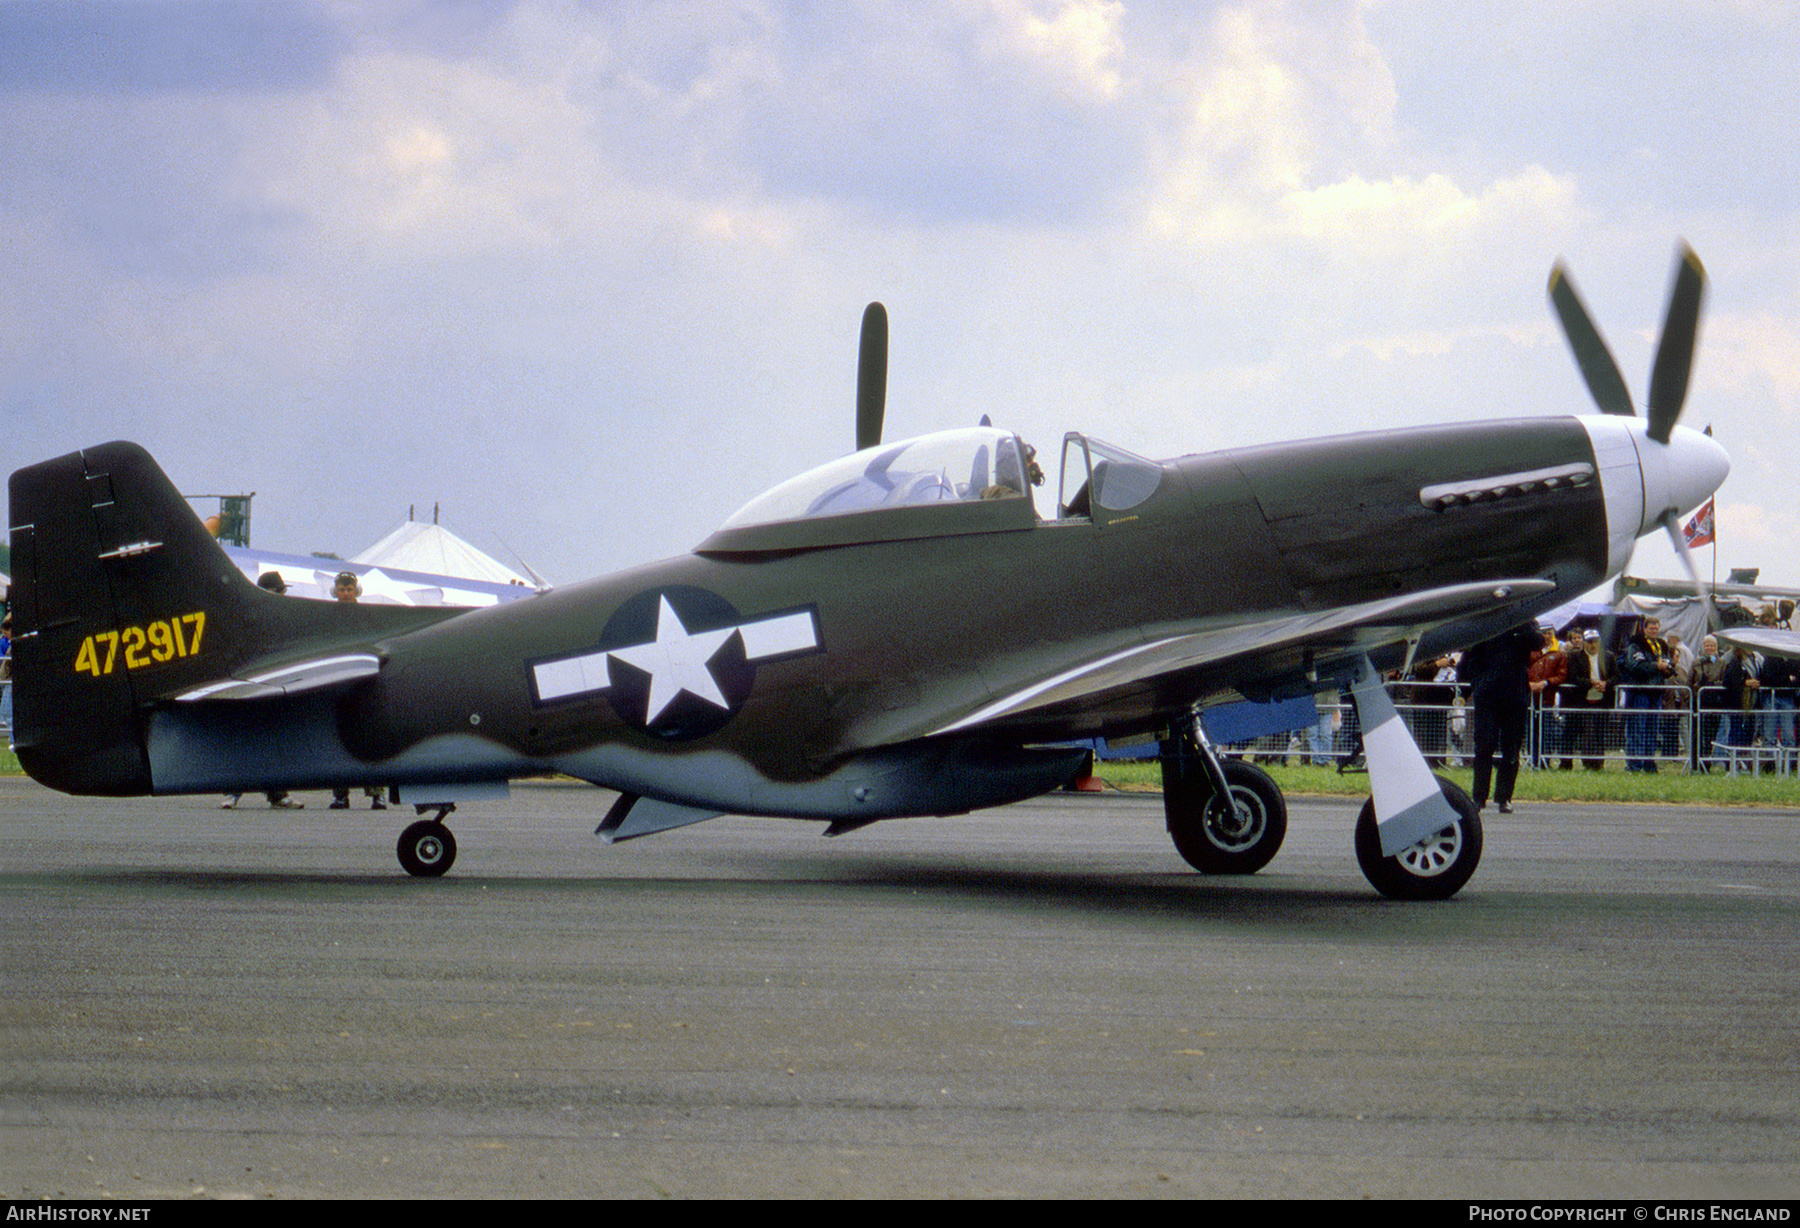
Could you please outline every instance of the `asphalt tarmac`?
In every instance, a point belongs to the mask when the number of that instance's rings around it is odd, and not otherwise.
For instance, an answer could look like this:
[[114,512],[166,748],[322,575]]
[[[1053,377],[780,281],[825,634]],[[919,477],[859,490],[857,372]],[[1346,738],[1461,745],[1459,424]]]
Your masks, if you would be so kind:
[[888,822],[828,841],[816,823],[728,818],[610,848],[591,834],[611,796],[582,786],[532,785],[454,816],[461,856],[445,880],[408,880],[393,860],[400,813],[266,810],[218,811],[216,799],[76,800],[0,778],[0,918],[5,925],[0,1181],[10,1197],[599,1196],[1313,1196],[1759,1198],[1800,1195],[1800,811],[1541,805],[1488,819],[1485,861],[1470,886],[1446,904],[1394,904],[1367,887],[1349,849],[1356,801],[1294,798],[1288,847],[1253,879],[1208,879],[1189,872],[1166,840],[1158,797],[1062,795],[968,817]]

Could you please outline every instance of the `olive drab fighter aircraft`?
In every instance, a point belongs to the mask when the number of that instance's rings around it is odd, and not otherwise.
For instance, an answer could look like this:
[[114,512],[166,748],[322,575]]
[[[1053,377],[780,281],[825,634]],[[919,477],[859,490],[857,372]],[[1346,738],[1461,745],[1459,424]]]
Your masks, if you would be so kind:
[[622,840],[728,813],[819,819],[833,835],[885,818],[961,813],[1027,798],[1066,784],[1087,755],[1071,740],[1151,734],[1160,738],[1167,824],[1178,852],[1203,873],[1252,873],[1273,858],[1287,829],[1283,795],[1266,772],[1215,751],[1205,718],[1224,705],[1263,706],[1348,686],[1360,716],[1372,788],[1351,842],[1372,885],[1395,898],[1448,898],[1470,878],[1481,852],[1480,818],[1466,793],[1433,775],[1380,685],[1380,670],[1493,636],[1622,572],[1637,539],[1705,501],[1727,476],[1728,458],[1708,436],[1679,426],[1704,287],[1700,262],[1682,249],[1644,417],[1635,417],[1623,379],[1559,265],[1550,295],[1602,415],[1435,425],[1152,460],[1078,432],[1063,438],[1056,505],[1036,506],[1034,452],[1012,433],[987,425],[882,443],[886,313],[874,303],[864,318],[856,450],[756,497],[686,555],[496,607],[469,611],[320,603],[260,591],[228,561],[149,454],[129,442],[100,445],[18,470],[11,479],[17,758],[36,780],[69,793],[114,796],[376,786],[419,811],[399,839],[399,860],[412,875],[441,875],[456,855],[447,817],[456,802],[503,794],[509,779],[556,771],[618,792],[598,832]]

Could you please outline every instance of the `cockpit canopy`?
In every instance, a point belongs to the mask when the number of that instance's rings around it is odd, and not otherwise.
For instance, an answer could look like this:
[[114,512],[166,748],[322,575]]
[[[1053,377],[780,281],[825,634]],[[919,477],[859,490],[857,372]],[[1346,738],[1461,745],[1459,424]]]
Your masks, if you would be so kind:
[[1081,519],[1093,517],[1095,505],[1108,512],[1126,511],[1145,503],[1162,486],[1162,465],[1111,444],[1070,431],[1064,438],[1059,519]]
[[[1032,495],[1033,477],[1042,478],[1031,448],[1011,432],[985,426],[937,433],[868,448],[827,463],[779,485],[745,504],[695,549],[702,554],[739,555],[963,535],[1030,531],[1041,524]],[[1150,499],[1161,483],[1162,469],[1157,463],[1074,433],[1065,438],[1063,488],[1057,516],[1062,522],[1115,523],[1117,517],[1095,517],[1094,506],[1112,514]]]
[[750,501],[723,523],[722,530],[936,504],[1003,499],[1027,499],[1030,488],[1024,446],[1016,435],[994,428],[978,427],[937,433],[866,449],[827,463],[779,485]]

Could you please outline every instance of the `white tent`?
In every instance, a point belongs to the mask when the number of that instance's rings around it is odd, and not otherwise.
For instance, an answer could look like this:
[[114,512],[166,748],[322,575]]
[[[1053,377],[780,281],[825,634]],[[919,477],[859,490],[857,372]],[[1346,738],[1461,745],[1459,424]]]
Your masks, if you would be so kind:
[[503,584],[521,584],[535,589],[535,583],[500,563],[440,525],[407,521],[372,546],[354,556],[352,562],[385,568]]
[[357,574],[364,603],[424,606],[485,606],[533,595],[539,587],[438,525],[408,521],[350,560],[342,561],[333,556],[298,556],[273,554],[228,546],[225,551],[252,580],[271,570],[280,573],[290,596],[330,601],[335,577],[343,570]]

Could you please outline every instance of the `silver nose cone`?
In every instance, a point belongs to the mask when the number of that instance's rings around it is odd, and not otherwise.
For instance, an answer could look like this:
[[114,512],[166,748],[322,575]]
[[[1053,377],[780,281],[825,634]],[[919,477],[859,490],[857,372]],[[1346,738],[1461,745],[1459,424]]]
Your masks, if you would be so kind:
[[1644,500],[1639,536],[1658,528],[1663,516],[1669,513],[1684,515],[1703,503],[1716,492],[1730,472],[1730,460],[1725,450],[1710,437],[1690,428],[1675,426],[1668,444],[1660,444],[1639,433],[1635,440],[1639,454]]

